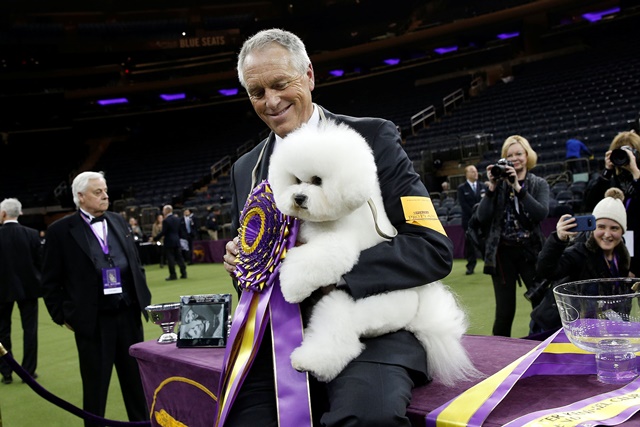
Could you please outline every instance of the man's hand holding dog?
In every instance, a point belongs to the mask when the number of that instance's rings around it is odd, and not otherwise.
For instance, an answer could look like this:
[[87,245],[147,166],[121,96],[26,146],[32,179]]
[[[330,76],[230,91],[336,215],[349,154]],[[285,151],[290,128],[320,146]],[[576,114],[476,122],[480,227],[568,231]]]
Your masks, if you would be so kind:
[[237,258],[239,253],[239,237],[235,237],[234,239],[229,241],[225,246],[226,252],[223,257],[223,264],[226,271],[233,277],[237,262],[238,262]]

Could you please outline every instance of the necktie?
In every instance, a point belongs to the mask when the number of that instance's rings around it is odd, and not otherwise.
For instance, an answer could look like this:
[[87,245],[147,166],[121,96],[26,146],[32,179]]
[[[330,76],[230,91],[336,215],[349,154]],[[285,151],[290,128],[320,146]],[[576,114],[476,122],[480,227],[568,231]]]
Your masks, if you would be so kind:
[[93,224],[97,222],[103,221],[107,218],[104,215],[99,217],[95,217],[91,220],[91,224]]
[[190,218],[185,218],[185,222],[187,233],[190,233],[191,229]]

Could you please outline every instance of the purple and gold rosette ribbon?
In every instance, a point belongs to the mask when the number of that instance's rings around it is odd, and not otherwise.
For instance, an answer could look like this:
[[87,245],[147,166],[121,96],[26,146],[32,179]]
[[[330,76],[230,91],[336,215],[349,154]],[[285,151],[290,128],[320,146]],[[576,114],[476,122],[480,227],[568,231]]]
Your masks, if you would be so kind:
[[285,215],[277,210],[268,181],[262,181],[252,192],[248,198],[241,215],[239,233],[240,243],[238,263],[235,274],[243,291],[235,311],[223,364],[219,394],[220,398],[215,426],[223,426],[239,390],[254,360],[268,324],[272,333],[277,405],[280,426],[312,426],[310,409],[308,374],[294,370],[290,362],[290,353],[301,344],[303,328],[299,305],[287,303],[282,296],[279,281],[279,270],[288,250],[295,246],[299,224],[297,219]]
[[[276,278],[282,260],[285,256],[292,228],[297,230],[298,219],[285,215],[278,211],[275,205],[272,192],[267,182],[263,181],[250,195],[241,214],[239,234],[240,243],[238,261],[235,273],[240,287],[244,290],[248,289],[254,292],[261,292],[267,287],[271,286]],[[295,245],[295,234],[292,241]]]
[[[480,427],[495,408],[506,396],[519,379],[537,375],[575,375],[596,374],[595,355],[580,349],[571,343],[566,336],[562,328],[532,350],[493,375],[477,384],[428,414],[426,420],[426,427]],[[599,395],[562,407],[548,409],[525,415],[508,423],[504,427],[571,427],[601,425],[611,426],[620,424],[635,414],[640,408],[640,377],[620,389]]]

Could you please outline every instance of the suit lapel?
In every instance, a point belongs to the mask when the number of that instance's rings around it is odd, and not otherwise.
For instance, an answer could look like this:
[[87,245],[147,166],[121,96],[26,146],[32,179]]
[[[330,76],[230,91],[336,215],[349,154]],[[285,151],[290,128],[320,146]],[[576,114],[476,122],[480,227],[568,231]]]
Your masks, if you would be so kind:
[[86,232],[91,230],[83,228],[89,226],[82,218],[80,213],[78,210],[73,216],[71,220],[70,227],[70,233],[76,242],[85,254],[92,260],[92,256],[90,251],[88,238],[95,238],[92,234],[88,236]]
[[[275,134],[271,132],[265,145],[263,154],[259,161],[256,171],[256,182],[252,183],[254,187],[264,180],[268,179],[269,160],[275,146]],[[252,191],[253,187],[249,190]]]

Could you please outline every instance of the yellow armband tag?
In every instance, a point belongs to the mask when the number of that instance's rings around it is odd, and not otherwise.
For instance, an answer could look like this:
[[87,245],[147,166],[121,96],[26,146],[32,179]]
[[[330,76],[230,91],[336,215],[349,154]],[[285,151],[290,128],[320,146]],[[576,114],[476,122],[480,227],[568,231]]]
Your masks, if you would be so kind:
[[437,215],[431,199],[429,197],[417,196],[405,196],[401,197],[401,201],[406,223],[426,227],[432,229],[446,236],[447,235]]

